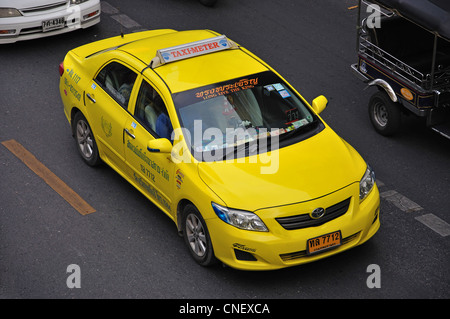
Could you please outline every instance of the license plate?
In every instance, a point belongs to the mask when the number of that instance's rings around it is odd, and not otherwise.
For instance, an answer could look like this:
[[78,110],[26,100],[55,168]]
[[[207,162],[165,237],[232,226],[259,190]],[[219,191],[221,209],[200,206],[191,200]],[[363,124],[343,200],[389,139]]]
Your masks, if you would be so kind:
[[62,18],[59,18],[48,20],[42,22],[42,28],[43,32],[51,31],[57,29],[63,28],[65,25],[65,21],[64,17],[60,17]]
[[341,244],[341,232],[339,231],[338,231],[330,233],[307,240],[307,252],[308,254],[312,254],[324,251],[333,248],[335,248]]

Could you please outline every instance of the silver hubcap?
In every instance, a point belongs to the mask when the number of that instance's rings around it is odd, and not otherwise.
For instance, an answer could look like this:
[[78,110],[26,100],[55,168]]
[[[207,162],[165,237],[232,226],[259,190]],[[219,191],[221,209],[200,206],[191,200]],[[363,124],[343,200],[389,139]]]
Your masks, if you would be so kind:
[[198,257],[202,257],[205,255],[207,246],[205,231],[201,222],[197,217],[197,216],[193,214],[188,214],[186,221],[186,232],[189,244],[192,250]]
[[85,158],[89,158],[92,156],[93,152],[93,140],[92,138],[90,129],[88,125],[85,121],[81,120],[77,123],[76,135],[79,147],[81,152]]
[[386,108],[384,104],[380,102],[379,102],[375,104],[374,109],[374,118],[379,125],[384,127],[385,126],[387,125],[388,119],[388,113]]

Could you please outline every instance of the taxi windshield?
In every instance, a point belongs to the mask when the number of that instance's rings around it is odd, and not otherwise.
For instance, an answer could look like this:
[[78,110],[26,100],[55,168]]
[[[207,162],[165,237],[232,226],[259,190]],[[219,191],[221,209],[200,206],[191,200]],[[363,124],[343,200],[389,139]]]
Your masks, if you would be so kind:
[[187,135],[191,147],[196,154],[218,150],[225,150],[224,154],[229,153],[228,149],[232,149],[240,145],[247,144],[252,141],[275,136],[281,140],[295,136],[298,131],[304,132],[317,126],[319,120],[281,78],[271,71],[264,72],[173,94],[173,98],[180,122]]

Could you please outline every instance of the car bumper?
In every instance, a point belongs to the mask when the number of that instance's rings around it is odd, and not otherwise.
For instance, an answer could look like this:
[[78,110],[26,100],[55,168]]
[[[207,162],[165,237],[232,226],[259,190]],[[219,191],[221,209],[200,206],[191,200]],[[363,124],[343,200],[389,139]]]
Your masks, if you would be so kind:
[[[380,204],[379,192],[376,185],[366,199],[360,203],[359,198],[359,184],[355,183],[344,189],[319,199],[303,203],[262,210],[256,212],[268,228],[270,232],[258,232],[241,230],[225,223],[217,218],[207,219],[207,226],[210,231],[214,252],[217,258],[230,267],[245,270],[270,270],[303,264],[327,257],[364,243],[376,233],[380,226],[379,216]],[[311,211],[318,207],[329,207],[331,203],[351,197],[348,210],[342,215],[321,225],[293,230],[285,230],[274,218],[296,214],[294,212]],[[307,251],[307,240],[336,231],[341,231],[341,244],[328,250],[309,255]]]
[[[90,1],[77,5],[71,6],[67,5],[57,8],[50,9],[46,11],[36,12],[23,14],[23,16],[0,19],[0,43],[13,43],[18,41],[27,40],[51,36],[76,30],[81,28],[84,29],[92,26],[100,22],[101,7],[99,1]],[[43,32],[43,22],[64,18],[64,26],[59,28]]]

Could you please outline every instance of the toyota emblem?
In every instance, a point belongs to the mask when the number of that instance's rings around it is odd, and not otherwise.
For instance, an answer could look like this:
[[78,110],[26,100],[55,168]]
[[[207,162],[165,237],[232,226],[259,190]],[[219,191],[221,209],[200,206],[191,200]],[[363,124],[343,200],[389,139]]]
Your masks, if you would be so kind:
[[325,209],[320,207],[315,209],[310,213],[310,217],[313,219],[318,219],[322,218],[325,214]]

